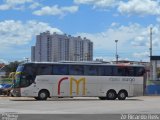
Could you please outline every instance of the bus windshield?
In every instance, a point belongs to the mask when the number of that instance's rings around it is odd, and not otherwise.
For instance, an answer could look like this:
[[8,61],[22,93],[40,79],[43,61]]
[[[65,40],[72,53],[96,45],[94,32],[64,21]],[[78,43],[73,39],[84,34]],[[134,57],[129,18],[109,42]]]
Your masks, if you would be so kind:
[[18,67],[16,71],[15,78],[14,87],[17,88],[22,87],[26,87],[33,83],[35,79],[36,75],[35,70],[36,72],[36,69],[34,65],[30,64],[26,64],[22,65],[18,66]]
[[24,68],[24,66],[23,65],[19,65],[16,71],[14,83],[13,87],[17,88],[18,87],[20,86],[20,80],[21,74]]
[[19,65],[16,71],[17,72],[22,72],[22,71],[24,67],[23,65]]

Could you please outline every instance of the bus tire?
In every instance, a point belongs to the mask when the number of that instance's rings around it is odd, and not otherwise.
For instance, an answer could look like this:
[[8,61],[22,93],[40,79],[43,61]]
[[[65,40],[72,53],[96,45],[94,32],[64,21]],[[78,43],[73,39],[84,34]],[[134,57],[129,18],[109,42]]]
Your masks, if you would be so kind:
[[106,99],[109,100],[115,100],[117,98],[117,94],[115,90],[110,90],[107,92]]
[[118,95],[118,99],[121,100],[125,100],[128,95],[127,96],[127,91],[123,90],[119,91]]
[[38,96],[37,100],[47,100],[47,99],[49,96],[49,94],[47,90],[41,90],[38,95]]

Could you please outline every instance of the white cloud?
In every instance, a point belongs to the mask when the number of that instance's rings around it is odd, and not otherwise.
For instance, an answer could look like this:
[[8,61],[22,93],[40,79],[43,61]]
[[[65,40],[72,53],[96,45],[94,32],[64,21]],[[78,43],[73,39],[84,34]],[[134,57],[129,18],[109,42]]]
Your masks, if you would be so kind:
[[113,22],[112,24],[111,22],[111,27],[115,27],[119,26],[119,23]]
[[41,3],[35,2],[29,6],[30,9],[34,9],[43,5],[39,4]]
[[8,62],[6,60],[2,59],[0,59],[0,63],[3,63],[8,64]]
[[152,26],[152,46],[153,44],[154,48],[156,48],[160,47],[160,41],[159,43],[160,33],[159,35],[160,31],[160,28],[158,24],[154,26],[153,25],[149,25],[149,26],[145,28],[147,29],[142,32],[141,33],[140,35],[135,38],[135,42],[137,38],[137,42],[139,42],[140,47],[142,43],[142,46],[146,46],[149,47],[150,45],[150,43],[149,42],[145,43],[146,40],[150,41],[150,29]]
[[48,30],[52,32],[62,33],[63,32],[58,29],[53,27],[52,27],[46,23],[42,22],[33,21],[29,21],[25,23],[24,23],[20,21],[8,20],[4,20],[6,21],[1,21],[0,24],[1,28],[0,26],[0,44],[4,46],[0,48],[1,51],[4,47],[6,47],[12,45],[21,45],[28,44],[33,38],[36,35],[40,33]]
[[34,21],[32,20],[25,23],[21,21],[7,20],[3,21],[0,21],[0,46],[1,44],[0,51],[1,59],[3,59],[9,61],[18,60],[23,58],[24,57],[30,57],[31,42],[32,43],[34,42],[31,40],[35,39],[36,35],[37,35],[42,32],[46,31],[50,31],[51,33],[55,32],[60,33],[62,33],[62,31],[56,28],[51,26],[47,23]]
[[142,59],[148,57],[149,57],[149,52],[146,51],[144,52],[133,53],[133,56],[137,58]]
[[160,5],[158,0],[130,0],[126,2],[121,1],[119,4],[118,11],[121,13],[126,13],[130,15],[134,14],[143,15],[141,16],[146,15],[160,15]]
[[[113,45],[115,44],[115,40],[117,39],[119,40],[118,42],[119,46],[120,44],[122,45],[127,42],[131,43],[135,38],[135,36],[139,36],[144,29],[147,29],[145,28],[144,28],[138,24],[130,24],[129,26],[125,26],[121,25],[117,26],[118,24],[114,23],[113,22],[110,27],[110,28],[103,32],[94,34],[84,33],[77,33],[82,36],[86,36],[92,40],[93,40],[95,45],[96,45],[96,48],[101,48],[105,49],[112,48],[111,44]],[[116,24],[116,28],[115,26],[113,26],[113,24],[115,25]]]
[[115,6],[119,1],[115,0],[74,0],[74,3],[79,4],[86,4],[93,5],[93,8],[106,8]]
[[36,8],[37,7],[39,3],[35,1],[38,1],[36,0],[4,0],[4,4],[1,4],[0,6],[0,10],[7,10],[12,9],[21,10],[25,8],[25,4],[29,3],[30,4],[29,8],[34,8],[32,7]]
[[[110,56],[111,58],[112,56],[112,60],[115,59],[115,40],[118,40],[118,44],[117,42],[118,48],[118,53],[120,57],[120,59],[124,59],[129,58],[132,60],[140,59],[137,57],[138,55],[134,53],[139,53],[146,51],[150,51],[149,50],[149,35],[150,25],[146,27],[140,25],[136,23],[134,24],[129,24],[128,26],[120,25],[117,23],[112,23],[110,27],[106,31],[98,33],[93,34],[87,33],[78,33],[74,36],[78,36],[79,35],[83,37],[86,37],[92,41],[93,41],[94,45],[94,51],[100,51],[102,52],[97,52],[94,54],[96,58],[100,56],[109,56],[107,57],[111,60]],[[157,50],[160,46],[159,40],[160,36],[158,33],[160,32],[159,27],[160,26],[157,25],[153,26],[153,47]],[[146,52],[145,52],[145,56],[144,54],[141,54],[139,56],[142,56],[146,57],[145,60],[148,59],[149,61],[149,57],[146,54]]]
[[17,5],[18,4],[22,4],[30,2],[33,2],[35,0],[5,0],[7,4],[13,4],[11,5],[16,4]]
[[34,11],[33,14],[40,16],[45,15],[58,15],[62,16],[68,13],[74,13],[78,11],[79,7],[77,6],[62,7],[57,6],[59,5],[55,5],[51,7],[49,6],[47,6],[43,7],[39,10]]
[[1,5],[0,6],[0,10],[7,10],[13,7],[11,5],[3,4]]
[[[74,3],[78,4],[82,4],[93,5],[93,8],[97,8],[106,9],[113,7],[117,7],[118,12],[123,13],[121,14],[125,14],[134,15],[135,14],[143,16],[146,15],[160,15],[160,1],[158,0],[125,0],[127,1],[121,0],[74,0]],[[117,16],[119,14],[113,14]]]
[[159,16],[156,20],[159,24],[160,22],[160,18]]
[[108,56],[94,56],[93,60],[98,61],[98,60],[101,61],[108,61],[108,62],[116,60],[112,57]]

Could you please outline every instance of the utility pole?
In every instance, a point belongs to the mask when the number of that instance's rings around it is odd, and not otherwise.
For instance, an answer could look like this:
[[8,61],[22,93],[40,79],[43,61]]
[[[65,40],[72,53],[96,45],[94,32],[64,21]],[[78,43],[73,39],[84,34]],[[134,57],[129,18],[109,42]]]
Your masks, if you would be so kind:
[[115,40],[116,46],[116,56],[115,54],[116,60],[116,65],[118,62],[118,57],[117,50],[117,46],[118,40]]
[[153,71],[151,59],[152,53],[152,26],[150,29],[150,50],[149,48],[150,52],[150,80],[153,80]]
[[23,58],[26,59],[24,61],[28,63],[29,62],[29,58],[27,57]]
[[150,29],[150,59],[152,55],[152,26]]

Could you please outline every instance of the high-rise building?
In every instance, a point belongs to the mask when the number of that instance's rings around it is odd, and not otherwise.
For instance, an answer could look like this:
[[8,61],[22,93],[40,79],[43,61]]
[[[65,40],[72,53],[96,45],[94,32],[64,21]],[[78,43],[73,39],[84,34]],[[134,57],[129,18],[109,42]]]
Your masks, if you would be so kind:
[[31,49],[31,61],[34,61],[35,59],[35,46],[32,46]]
[[37,35],[36,40],[36,45],[31,47],[31,61],[43,62],[47,62],[66,61],[92,61],[93,59],[93,42],[86,38],[81,38],[80,36],[76,37],[74,37],[70,35],[65,35],[67,34],[61,35],[56,33],[50,34],[50,32],[48,31],[46,32],[40,33],[40,35]]

